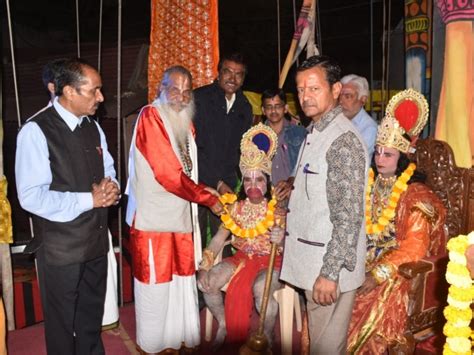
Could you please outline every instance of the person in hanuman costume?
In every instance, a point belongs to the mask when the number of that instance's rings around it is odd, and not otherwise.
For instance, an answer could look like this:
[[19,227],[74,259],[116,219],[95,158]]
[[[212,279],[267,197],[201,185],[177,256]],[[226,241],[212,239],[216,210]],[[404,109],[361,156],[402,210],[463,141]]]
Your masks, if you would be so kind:
[[445,246],[439,245],[443,237],[446,211],[441,201],[423,182],[424,178],[409,157],[414,151],[414,145],[418,135],[426,124],[428,117],[428,105],[424,97],[412,88],[401,92],[393,97],[388,104],[385,115],[378,129],[375,151],[370,171],[366,193],[366,227],[367,237],[366,280],[358,290],[349,327],[348,352],[355,354],[374,354],[385,353],[389,345],[395,342],[404,342],[403,334],[407,323],[408,294],[411,282],[397,273],[399,265],[409,262],[415,262],[426,256],[435,255]]
[[[203,253],[203,259],[199,267],[198,286],[203,293],[206,304],[218,322],[218,330],[213,345],[214,350],[218,348],[225,342],[231,344],[243,344],[249,333],[251,312],[254,298],[256,309],[260,310],[269,258],[272,242],[280,245],[283,239],[286,209],[277,207],[276,198],[271,196],[271,188],[269,181],[272,165],[271,160],[277,148],[277,136],[270,127],[260,124],[246,131],[241,141],[241,154],[239,166],[242,173],[243,185],[238,199],[233,195],[225,194],[221,201],[227,204],[227,213],[222,216],[222,224]],[[264,330],[267,339],[271,341],[278,308],[276,301],[270,297],[266,315]],[[232,246],[237,250],[236,254],[215,265],[214,260],[221,251],[227,238],[232,234]],[[270,295],[281,286],[278,280],[281,261],[281,246],[279,246],[270,289]],[[229,283],[226,292],[225,307],[221,287]]]

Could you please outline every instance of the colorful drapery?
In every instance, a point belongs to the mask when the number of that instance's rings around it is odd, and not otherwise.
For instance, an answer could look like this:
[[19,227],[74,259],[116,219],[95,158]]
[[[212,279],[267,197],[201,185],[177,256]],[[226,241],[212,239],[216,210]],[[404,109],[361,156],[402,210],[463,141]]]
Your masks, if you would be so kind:
[[218,9],[217,0],[151,0],[151,22],[150,45],[148,64],[148,98],[151,103],[157,92],[157,86],[161,80],[164,70],[173,65],[182,65],[192,72],[194,88],[209,84],[217,76],[217,65],[219,58],[218,31]]
[[446,26],[445,55],[443,79],[438,112],[435,137],[449,143],[453,150],[457,166],[469,168],[473,165],[474,141],[474,36],[473,28],[474,12],[474,3],[470,1],[450,0],[438,0],[437,3]]

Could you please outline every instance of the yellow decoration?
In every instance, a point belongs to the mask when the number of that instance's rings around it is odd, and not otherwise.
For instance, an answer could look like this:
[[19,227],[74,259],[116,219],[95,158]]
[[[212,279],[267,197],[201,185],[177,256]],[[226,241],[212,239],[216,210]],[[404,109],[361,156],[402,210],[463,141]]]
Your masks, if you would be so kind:
[[252,239],[267,232],[274,224],[274,212],[277,201],[274,196],[268,203],[267,206],[267,210],[265,218],[257,222],[256,226],[254,228],[244,229],[238,226],[236,222],[234,221],[227,208],[226,205],[234,203],[237,199],[237,195],[227,193],[220,197],[220,202],[224,205],[225,213],[220,216],[221,220],[225,228],[231,231],[232,234],[241,238],[248,238]]
[[474,231],[467,235],[460,235],[455,238],[450,239],[447,244],[447,248],[449,252],[449,261],[446,273],[446,279],[450,285],[448,296],[448,304],[444,310],[444,316],[448,320],[442,331],[447,337],[443,352],[444,355],[457,355],[461,354],[470,355],[472,347],[471,340],[474,339],[470,325],[473,316],[471,305],[474,299],[474,288],[467,265],[467,261],[465,255],[468,246],[474,244]]
[[398,178],[394,185],[386,208],[382,212],[376,224],[372,223],[372,209],[371,192],[375,179],[375,175],[373,169],[369,169],[368,184],[366,195],[366,234],[372,235],[380,234],[395,216],[395,210],[401,195],[408,187],[407,183],[415,171],[416,167],[415,163],[410,163],[406,170]]
[[5,175],[0,178],[0,243],[12,243],[13,241],[12,233],[11,212],[11,207],[7,198],[7,181]]

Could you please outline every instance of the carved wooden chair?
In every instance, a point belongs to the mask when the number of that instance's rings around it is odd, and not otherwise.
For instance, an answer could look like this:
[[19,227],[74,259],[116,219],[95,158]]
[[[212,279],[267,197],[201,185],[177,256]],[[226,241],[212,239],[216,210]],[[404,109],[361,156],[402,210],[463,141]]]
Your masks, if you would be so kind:
[[[474,229],[474,169],[458,168],[455,163],[453,152],[447,143],[430,138],[418,140],[415,156],[417,168],[427,176],[426,184],[434,191],[443,202],[447,209],[446,226],[447,238],[467,233]],[[408,323],[405,335],[406,342],[395,344],[389,350],[390,354],[413,354],[416,344],[434,334],[441,331],[444,320],[442,311],[446,301],[448,286],[444,278],[448,258],[446,248],[446,240],[440,242],[440,249],[436,256],[427,257],[417,262],[403,264],[399,268],[399,274],[406,278],[411,280],[408,309]]]

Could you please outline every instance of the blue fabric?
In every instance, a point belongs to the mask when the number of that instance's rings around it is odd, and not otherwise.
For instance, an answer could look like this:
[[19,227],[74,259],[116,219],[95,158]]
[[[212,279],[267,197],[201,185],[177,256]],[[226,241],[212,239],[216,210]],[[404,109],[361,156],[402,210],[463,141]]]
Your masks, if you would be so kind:
[[252,141],[259,149],[260,150],[265,152],[267,154],[270,148],[270,140],[268,136],[266,134],[262,133],[258,133],[253,137]]
[[297,162],[299,152],[301,145],[305,139],[307,133],[306,129],[302,126],[289,124],[284,127],[284,134],[286,143],[288,147],[288,154],[290,165],[291,171],[293,171],[295,166]]
[[376,138],[378,126],[374,119],[362,108],[357,115],[352,118],[351,123],[355,126],[362,137],[367,148],[369,155],[369,159],[371,159],[374,152]]

